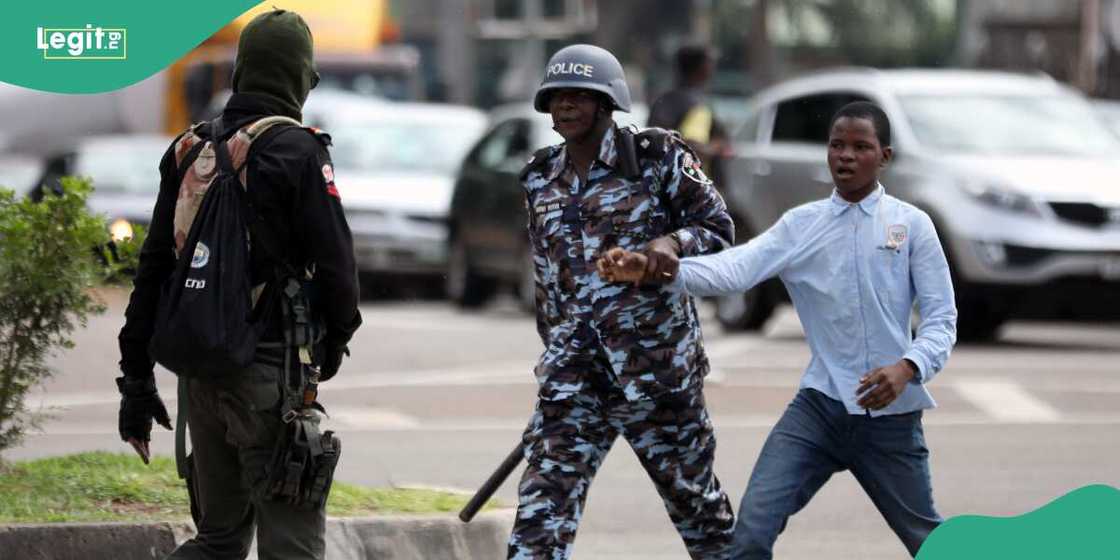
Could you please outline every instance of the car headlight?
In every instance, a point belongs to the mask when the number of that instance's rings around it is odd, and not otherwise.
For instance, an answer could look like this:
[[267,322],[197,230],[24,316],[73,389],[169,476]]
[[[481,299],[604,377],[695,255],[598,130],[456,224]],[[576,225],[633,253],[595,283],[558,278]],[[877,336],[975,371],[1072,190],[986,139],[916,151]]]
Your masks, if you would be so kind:
[[133,229],[128,220],[121,218],[113,222],[109,228],[112,240],[116,242],[124,241],[133,237]]
[[964,190],[975,199],[987,205],[1007,211],[1041,217],[1043,215],[1039,205],[1034,199],[1027,195],[1000,187],[985,183],[973,183],[964,185]]

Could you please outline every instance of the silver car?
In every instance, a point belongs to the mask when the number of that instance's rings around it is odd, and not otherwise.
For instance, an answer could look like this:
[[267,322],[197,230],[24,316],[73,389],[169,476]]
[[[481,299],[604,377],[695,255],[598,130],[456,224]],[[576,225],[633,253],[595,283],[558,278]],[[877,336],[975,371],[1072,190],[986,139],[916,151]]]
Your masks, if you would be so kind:
[[[786,209],[827,196],[833,187],[825,156],[830,116],[848,101],[869,100],[879,104],[890,118],[895,158],[881,177],[888,192],[925,210],[934,220],[951,264],[959,308],[959,338],[976,340],[994,337],[1007,318],[1120,320],[1120,141],[1102,126],[1081,94],[1047,77],[993,72],[948,70],[881,70],[856,68],[824,72],[783,82],[760,92],[749,101],[753,115],[737,130],[724,193],[736,220],[738,241],[744,242],[773,224]],[[755,329],[763,324],[785,291],[772,281],[743,295],[719,299],[717,316],[726,327]]]
[[388,102],[340,92],[314,92],[304,108],[305,122],[324,129],[334,139],[331,151],[337,186],[353,237],[358,270],[379,289],[390,278],[421,278],[440,291],[447,258],[447,219],[455,175],[464,156],[485,129],[487,121],[485,113],[469,107],[443,104]]

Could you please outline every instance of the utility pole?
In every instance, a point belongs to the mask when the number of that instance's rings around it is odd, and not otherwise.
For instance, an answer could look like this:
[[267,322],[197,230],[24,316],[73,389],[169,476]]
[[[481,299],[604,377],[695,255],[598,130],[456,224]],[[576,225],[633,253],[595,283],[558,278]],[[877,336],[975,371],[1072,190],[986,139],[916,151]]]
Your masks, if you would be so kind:
[[1100,58],[1101,33],[1100,12],[1100,0],[1082,0],[1080,6],[1080,45],[1078,63],[1077,85],[1085,93],[1091,95],[1096,93],[1097,87],[1097,69]]
[[754,6],[752,10],[748,40],[748,51],[747,56],[750,66],[750,70],[755,88],[760,89],[770,84],[775,80],[774,69],[774,54],[768,31],[769,0],[754,0]]
[[691,7],[692,16],[690,33],[692,41],[699,42],[705,44],[710,44],[712,40],[712,30],[713,24],[712,17],[713,5],[713,0],[693,0]]

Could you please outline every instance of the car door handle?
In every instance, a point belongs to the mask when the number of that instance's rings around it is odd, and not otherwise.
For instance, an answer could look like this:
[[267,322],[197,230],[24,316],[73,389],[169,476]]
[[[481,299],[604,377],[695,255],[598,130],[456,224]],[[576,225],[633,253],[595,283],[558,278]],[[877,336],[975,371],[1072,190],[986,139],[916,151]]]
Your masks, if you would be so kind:
[[752,169],[752,174],[759,176],[769,176],[772,171],[771,165],[765,161],[758,161],[753,164]]

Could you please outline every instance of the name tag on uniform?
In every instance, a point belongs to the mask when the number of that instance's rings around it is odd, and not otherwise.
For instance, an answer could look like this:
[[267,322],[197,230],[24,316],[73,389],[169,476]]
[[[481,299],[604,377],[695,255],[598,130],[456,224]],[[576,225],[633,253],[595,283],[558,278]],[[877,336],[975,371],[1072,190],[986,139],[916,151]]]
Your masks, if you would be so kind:
[[553,202],[551,203],[547,203],[539,204],[534,207],[534,213],[538,215],[542,215],[561,210],[563,205],[559,202]]

